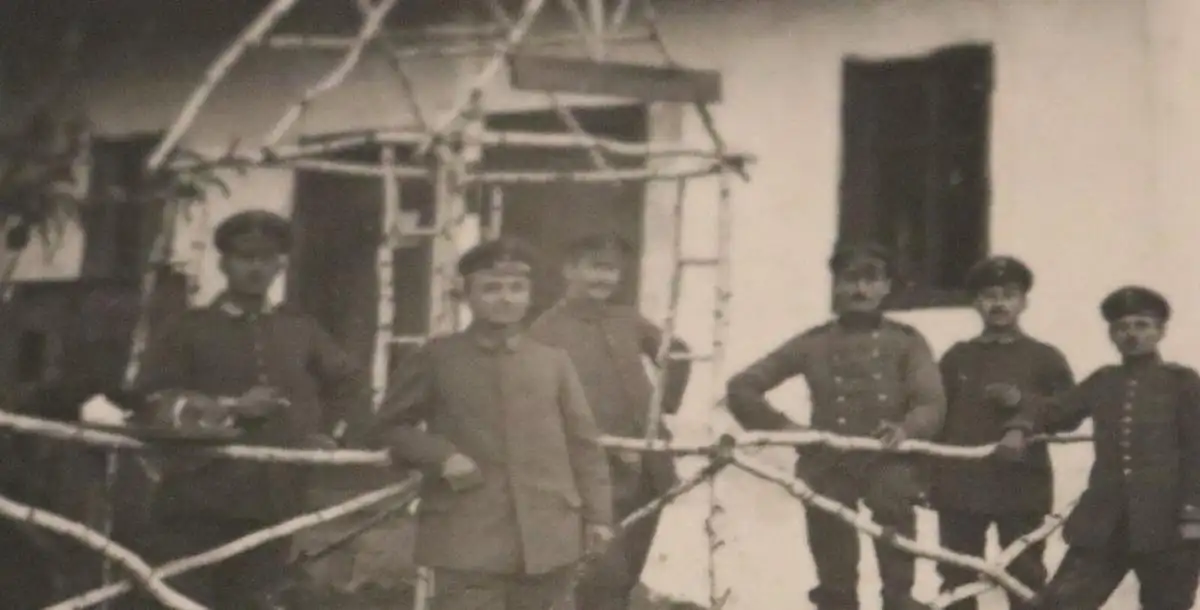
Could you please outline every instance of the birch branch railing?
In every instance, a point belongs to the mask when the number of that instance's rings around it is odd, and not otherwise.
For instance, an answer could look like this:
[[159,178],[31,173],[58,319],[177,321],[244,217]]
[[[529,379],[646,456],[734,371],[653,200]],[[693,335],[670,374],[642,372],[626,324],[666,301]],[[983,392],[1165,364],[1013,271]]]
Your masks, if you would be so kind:
[[[875,439],[841,436],[823,431],[803,430],[788,432],[756,432],[724,436],[712,443],[604,437],[601,444],[613,449],[710,457],[712,462],[696,476],[674,487],[625,519],[617,532],[665,507],[669,503],[708,480],[730,465],[777,485],[812,508],[833,514],[859,531],[913,555],[961,567],[979,573],[983,580],[940,595],[930,603],[935,609],[1001,587],[1026,600],[1034,593],[1004,570],[1023,550],[1055,533],[1074,503],[1058,514],[1048,517],[1043,526],[1012,544],[992,562],[937,547],[929,547],[884,529],[861,513],[817,493],[799,479],[745,455],[743,450],[774,446],[822,445],[842,450],[884,451],[882,444]],[[0,497],[0,516],[39,527],[74,538],[124,568],[138,584],[170,608],[184,610],[201,608],[166,585],[161,580],[216,563],[261,545],[359,511],[389,499],[416,493],[417,476],[410,479],[271,527],[209,551],[152,569],[134,554],[98,532],[54,514]],[[390,465],[386,451],[312,450],[243,446],[178,449],[228,458],[264,462],[316,465]],[[0,412],[0,430],[107,448],[111,450],[162,451],[158,447],[118,434],[12,413]],[[948,446],[920,441],[907,441],[892,452],[921,454],[949,459],[984,459],[994,451],[995,444],[972,447]],[[128,581],[97,588],[52,606],[50,610],[73,610],[94,606],[134,590],[134,584]],[[1038,442],[1071,443],[1090,440],[1084,435],[1037,437]],[[591,561],[581,563],[572,584],[583,575]]]

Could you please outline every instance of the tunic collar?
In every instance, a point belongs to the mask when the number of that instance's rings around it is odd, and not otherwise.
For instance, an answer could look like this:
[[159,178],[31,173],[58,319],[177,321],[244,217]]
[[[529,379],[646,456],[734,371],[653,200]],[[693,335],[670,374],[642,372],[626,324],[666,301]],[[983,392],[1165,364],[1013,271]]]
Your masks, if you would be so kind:
[[279,304],[273,304],[269,302],[265,303],[263,309],[259,311],[250,311],[237,304],[229,297],[227,293],[222,293],[213,303],[212,307],[218,311],[234,319],[250,318],[273,313],[279,308]]
[[978,343],[991,345],[996,344],[1012,344],[1022,339],[1026,336],[1020,328],[1015,327],[1004,331],[992,332],[985,331],[973,340]]
[[474,322],[467,330],[467,333],[479,347],[488,352],[503,351],[509,353],[515,352],[522,340],[522,334],[519,328],[509,329],[497,329]]
[[594,321],[604,319],[607,315],[609,304],[606,302],[598,302],[593,300],[583,299],[564,299],[560,301],[558,306],[569,315],[581,319]]
[[1157,352],[1150,354],[1131,356],[1123,356],[1122,361],[1123,365],[1128,368],[1144,368],[1162,363],[1162,356]]
[[882,326],[884,318],[881,312],[860,313],[859,312],[841,314],[837,319],[837,325],[841,328],[848,330],[874,330],[878,329]]

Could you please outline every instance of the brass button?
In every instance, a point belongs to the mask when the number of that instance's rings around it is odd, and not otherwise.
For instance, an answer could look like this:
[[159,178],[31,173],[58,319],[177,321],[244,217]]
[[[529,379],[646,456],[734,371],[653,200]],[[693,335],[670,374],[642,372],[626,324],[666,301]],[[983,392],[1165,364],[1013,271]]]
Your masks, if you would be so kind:
[[838,417],[837,422],[839,425],[845,425],[846,423],[846,419],[844,418],[839,418]]
[[879,394],[877,398],[881,401],[886,401],[888,397],[886,394]]
[[1129,468],[1125,468],[1127,469],[1124,469],[1124,474],[1127,476],[1131,475],[1133,472],[1133,470]]

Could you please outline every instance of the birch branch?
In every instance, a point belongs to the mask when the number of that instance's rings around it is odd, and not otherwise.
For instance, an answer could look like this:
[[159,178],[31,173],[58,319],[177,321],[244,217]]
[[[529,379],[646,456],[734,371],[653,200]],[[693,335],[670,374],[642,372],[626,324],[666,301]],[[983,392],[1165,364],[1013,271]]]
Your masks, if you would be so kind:
[[[1021,537],[1000,553],[992,564],[1005,569],[1031,546],[1047,539],[1061,528],[1066,518],[1079,502],[1082,497],[1077,497],[1059,512],[1047,517],[1039,528]],[[996,588],[996,584],[983,580],[978,582],[967,584],[941,594],[927,605],[933,610],[941,610],[960,601],[979,596]]]
[[[612,169],[592,135],[584,129],[573,113],[562,101],[560,96],[553,92],[547,91],[543,93],[554,111],[568,128],[574,134],[584,143],[588,154],[594,165],[601,170],[608,170]],[[598,59],[603,51],[602,43],[598,41],[593,43],[591,34],[588,30],[586,19],[579,11],[573,0],[559,0],[576,21],[576,26],[588,42],[590,53],[593,59]],[[499,0],[489,0],[488,5],[491,11],[498,21],[510,30],[516,26]]]
[[208,69],[200,86],[194,90],[180,114],[167,133],[148,159],[148,168],[153,171],[161,167],[166,159],[196,119],[203,105],[217,85],[227,74],[248,48],[259,44],[270,29],[290,11],[298,0],[273,0],[259,15],[217,59]]
[[[885,452],[882,443],[875,438],[842,436],[832,432],[815,430],[780,432],[748,432],[732,435],[738,448],[793,447],[819,445],[846,451],[862,451]],[[679,455],[693,455],[710,453],[713,443],[655,439],[649,442],[622,437],[603,436],[600,443],[607,447],[624,450],[673,453]],[[998,444],[971,446],[943,445],[926,441],[910,440],[887,452],[906,454],[920,454],[953,459],[982,459],[991,455]],[[1091,441],[1091,436],[1079,434],[1053,436],[1034,436],[1029,441],[1057,444],[1077,443]]]
[[[412,474],[406,481],[358,496],[340,504],[294,518],[266,529],[253,533],[200,554],[174,560],[153,570],[153,575],[163,578],[169,578],[200,568],[218,563],[273,541],[288,537],[300,531],[341,518],[392,498],[417,494],[420,477]],[[45,610],[80,610],[120,596],[131,591],[133,586],[128,582],[121,582],[87,592],[54,605]]]
[[1033,599],[1034,593],[1026,586],[1000,568],[990,565],[981,559],[952,552],[940,547],[929,548],[912,539],[887,530],[866,517],[827,497],[818,494],[802,481],[784,473],[773,467],[759,464],[749,458],[738,456],[733,463],[743,470],[757,477],[777,484],[807,505],[832,515],[865,534],[915,556],[953,565],[982,574],[1023,599]]
[[353,44],[338,65],[310,89],[306,91],[301,99],[290,107],[271,130],[264,143],[267,148],[279,142],[315,99],[342,83],[358,63],[366,46],[378,31],[386,16],[396,4],[398,0],[379,0],[378,4],[367,13]]
[[[467,146],[535,147],[540,148],[571,149],[596,147],[611,155],[634,158],[657,157],[693,157],[715,161],[729,165],[754,161],[754,156],[738,154],[722,159],[716,153],[667,142],[633,143],[594,136],[583,138],[570,134],[505,131],[485,132],[477,137],[464,137],[461,142]],[[428,135],[423,132],[387,129],[383,130],[346,134],[321,142],[311,142],[300,144],[287,144],[250,151],[224,151],[221,155],[179,159],[171,162],[171,168],[180,170],[215,167],[237,167],[281,164],[291,160],[317,156],[370,144],[418,144]]]
[[686,168],[665,171],[643,168],[579,171],[487,171],[477,172],[467,177],[468,182],[487,184],[546,184],[558,182],[593,183],[610,183],[633,182],[643,183],[715,176],[724,169],[720,164],[696,168]]
[[[171,447],[176,450],[253,461],[323,465],[387,465],[389,461],[386,451],[338,450],[333,451],[234,445],[216,447]],[[95,430],[72,424],[23,415],[0,410],[0,429],[100,447],[134,450],[163,449],[162,445],[149,444],[121,434]],[[845,450],[882,451],[882,444],[873,438],[845,437],[822,431],[798,431],[800,432],[750,433],[730,436],[735,446],[741,448],[823,445]],[[648,443],[645,439],[603,436],[600,444],[615,449],[688,455],[708,455],[721,443],[703,443],[656,439]],[[991,454],[995,445],[968,447],[940,445],[923,441],[908,441],[893,451],[901,453],[921,453],[934,456],[959,459],[981,459]],[[1034,438],[1036,442],[1073,443],[1091,440],[1083,434]]]
[[[173,453],[185,452],[262,462],[326,465],[368,465],[383,466],[391,463],[386,451],[337,450],[333,451],[232,445],[217,447],[171,447]],[[157,450],[165,447],[146,443],[123,435],[95,430],[75,425],[0,411],[0,429],[8,429],[18,432],[100,447],[133,450]]]
[[473,106],[475,100],[496,76],[506,63],[508,53],[522,41],[536,20],[546,0],[525,0],[523,11],[521,15],[509,30],[503,43],[491,60],[476,76],[472,83],[456,103],[434,124],[434,128],[418,145],[416,155],[421,156],[427,153],[432,145],[460,120],[463,114]]
[[111,559],[134,576],[145,589],[159,602],[174,610],[205,610],[205,608],[175,591],[161,581],[147,564],[135,554],[108,538],[81,524],[47,511],[13,501],[0,494],[0,515],[21,523],[34,525],[73,539],[87,547],[98,552]]

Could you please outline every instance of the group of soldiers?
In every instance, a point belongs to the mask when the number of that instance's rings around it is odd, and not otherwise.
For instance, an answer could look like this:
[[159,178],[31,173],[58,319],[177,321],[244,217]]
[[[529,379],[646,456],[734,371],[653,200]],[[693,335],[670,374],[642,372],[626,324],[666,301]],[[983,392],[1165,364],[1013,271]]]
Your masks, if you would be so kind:
[[[1131,570],[1138,576],[1143,610],[1192,610],[1200,567],[1200,377],[1188,366],[1163,361],[1157,351],[1172,310],[1164,297],[1149,288],[1132,286],[1117,289],[1099,307],[1122,361],[1100,368],[1077,385],[1061,351],[1022,332],[1019,321],[1034,281],[1029,267],[1012,257],[994,257],[976,264],[966,278],[984,327],[978,336],[954,344],[937,363],[919,330],[880,315],[894,272],[887,253],[876,246],[838,248],[831,260],[837,318],[794,337],[728,381],[728,406],[745,427],[764,429],[800,428],[766,402],[765,394],[791,377],[805,376],[812,396],[812,427],[851,436],[877,436],[885,452],[842,452],[823,447],[801,448],[796,472],[817,492],[854,507],[862,500],[879,523],[911,538],[915,532],[915,506],[925,505],[937,510],[941,545],[976,557],[984,554],[987,531],[995,524],[1002,545],[1010,545],[1037,529],[1052,508],[1053,478],[1046,444],[1031,444],[1034,435],[1073,430],[1089,417],[1093,420],[1095,460],[1087,488],[1062,532],[1070,550],[1049,583],[1041,543],[1033,544],[1009,566],[1013,575],[1040,593],[1029,603],[1010,595],[1010,607],[1025,610],[1098,610]],[[808,512],[808,535],[819,583],[810,596],[818,610],[858,609],[857,534],[821,512]],[[922,608],[912,597],[914,557],[877,543],[884,610]],[[911,438],[963,446],[997,444],[994,454],[983,460],[923,459],[885,451]],[[939,566],[945,591],[977,580],[978,575],[946,564]],[[977,608],[974,599],[957,603],[955,610]]]
[[[245,443],[299,447],[369,446],[388,450],[397,469],[423,471],[415,561],[433,569],[433,610],[625,610],[645,565],[657,525],[655,517],[620,532],[615,523],[677,483],[673,463],[666,454],[606,451],[599,436],[644,437],[654,387],[642,362],[659,357],[664,332],[631,307],[612,302],[632,253],[629,243],[613,234],[587,235],[573,242],[561,270],[567,287],[560,301],[529,324],[536,251],[510,237],[484,242],[459,258],[460,296],[473,315],[467,330],[432,339],[396,367],[377,413],[356,407],[370,401],[359,367],[313,319],[286,306],[268,306],[267,291],[283,269],[292,242],[286,218],[256,210],[232,216],[214,234],[228,288],[208,307],[188,311],[151,344],[138,388],[148,396],[143,420],[184,429],[237,429]],[[747,429],[800,428],[768,403],[765,395],[788,379],[803,375],[812,391],[812,428],[881,439],[884,451],[843,452],[817,446],[800,449],[796,472],[818,492],[850,506],[864,501],[879,523],[911,537],[919,504],[938,510],[942,545],[965,554],[982,555],[987,531],[995,523],[1004,545],[1030,533],[1051,509],[1052,475],[1045,445],[1034,442],[1039,434],[1071,429],[1090,416],[1095,424],[1096,461],[1088,490],[1064,528],[1070,551],[1049,583],[1040,544],[1033,545],[1012,564],[1014,575],[1041,594],[1029,605],[1013,599],[1014,608],[1097,610],[1130,569],[1138,574],[1145,610],[1191,610],[1200,562],[1200,377],[1186,366],[1161,361],[1157,349],[1171,311],[1165,299],[1147,288],[1122,288],[1100,306],[1122,360],[1077,383],[1059,350],[1022,333],[1019,322],[1034,275],[1015,258],[991,258],[974,267],[968,280],[984,324],[980,336],[956,343],[938,363],[919,331],[881,315],[894,270],[887,252],[873,245],[839,246],[831,260],[837,317],[786,342],[729,380],[727,403]],[[196,553],[293,516],[303,507],[307,472],[302,467],[187,456],[167,459],[152,501],[155,531],[146,553],[153,564]],[[283,542],[171,580],[185,594],[213,609],[289,608],[277,585],[286,567],[289,546]],[[820,582],[810,596],[818,610],[858,609],[857,532],[818,511],[808,511],[808,537]],[[878,544],[884,610],[913,610],[914,560],[906,553]],[[911,438],[960,445],[999,444],[986,461],[928,460],[892,450]],[[663,413],[677,412],[690,374],[685,343],[673,339],[666,366]],[[943,565],[947,589],[975,580],[974,574]],[[351,424],[344,437],[333,437],[339,423]]]

